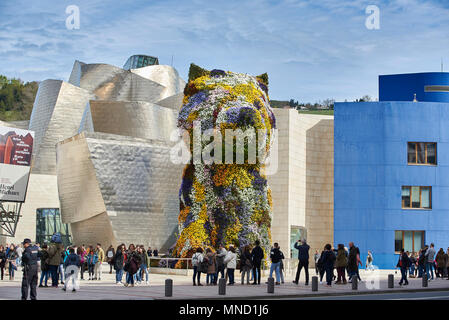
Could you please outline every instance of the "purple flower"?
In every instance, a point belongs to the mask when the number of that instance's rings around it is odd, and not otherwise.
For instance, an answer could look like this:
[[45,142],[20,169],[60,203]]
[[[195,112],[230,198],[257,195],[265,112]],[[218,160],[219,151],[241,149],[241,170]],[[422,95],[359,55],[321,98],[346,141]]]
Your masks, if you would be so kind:
[[215,70],[210,71],[210,76],[212,77],[216,77],[225,76],[226,74],[226,72],[222,70],[217,69],[213,69]]

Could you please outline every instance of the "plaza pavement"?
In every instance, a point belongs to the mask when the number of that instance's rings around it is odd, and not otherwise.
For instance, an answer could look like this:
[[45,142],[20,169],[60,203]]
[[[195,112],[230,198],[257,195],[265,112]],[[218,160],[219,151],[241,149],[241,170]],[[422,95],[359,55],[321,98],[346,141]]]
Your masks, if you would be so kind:
[[[240,272],[236,269],[236,285],[226,287],[226,296],[218,296],[218,286],[206,286],[204,274],[202,277],[202,287],[192,287],[192,276],[178,275],[150,274],[150,285],[141,284],[131,288],[115,284],[115,274],[109,274],[109,266],[104,263],[102,281],[91,281],[85,280],[80,282],[80,289],[75,293],[61,291],[61,284],[58,289],[54,288],[37,288],[38,300],[119,300],[178,299],[259,299],[289,297],[310,297],[324,295],[335,295],[372,294],[384,292],[400,292],[425,290],[429,291],[436,290],[449,290],[449,280],[437,278],[433,281],[429,281],[428,288],[422,288],[422,280],[411,278],[408,286],[399,287],[398,283],[400,279],[400,273],[392,270],[366,271],[361,269],[360,273],[362,280],[357,291],[352,290],[351,284],[341,285],[334,285],[330,288],[326,287],[324,283],[319,285],[317,293],[311,291],[311,279],[308,287],[304,285],[305,276],[302,271],[299,286],[293,284],[294,272],[285,275],[285,284],[275,286],[274,294],[267,293],[266,277],[262,277],[261,286],[240,284]],[[9,281],[7,276],[0,283],[0,300],[13,300],[20,299],[20,291],[22,272],[17,272],[14,281]],[[168,277],[173,280],[173,298],[165,298],[165,281]],[[387,279],[389,274],[395,274],[394,289],[388,289]],[[378,278],[378,289],[370,289],[376,282]],[[310,276],[315,275],[315,270],[310,270]],[[84,276],[88,278],[87,272]]]

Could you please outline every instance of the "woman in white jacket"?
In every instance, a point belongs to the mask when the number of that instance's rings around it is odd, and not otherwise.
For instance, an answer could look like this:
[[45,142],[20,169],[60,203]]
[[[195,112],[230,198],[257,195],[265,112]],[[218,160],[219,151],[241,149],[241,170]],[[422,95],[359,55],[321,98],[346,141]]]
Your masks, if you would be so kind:
[[229,284],[227,285],[233,285],[234,283],[234,272],[236,268],[237,262],[237,256],[235,252],[235,248],[231,245],[227,254],[224,260],[224,264],[225,264],[227,268],[227,272],[229,279]]
[[200,264],[203,262],[203,258],[204,258],[203,254],[203,250],[200,246],[199,248],[197,248],[195,253],[193,254],[192,259],[192,264],[194,273],[193,274],[193,286],[196,286],[196,284],[195,280],[197,279],[198,286],[202,286],[202,284],[200,282],[201,271],[199,269]]

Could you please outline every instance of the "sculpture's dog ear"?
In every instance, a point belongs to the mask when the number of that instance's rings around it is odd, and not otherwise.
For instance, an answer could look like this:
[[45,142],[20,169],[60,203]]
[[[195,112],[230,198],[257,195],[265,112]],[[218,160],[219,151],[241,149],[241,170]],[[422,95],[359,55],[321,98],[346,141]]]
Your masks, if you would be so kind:
[[206,75],[210,75],[210,71],[209,71],[198,66],[193,63],[191,63],[188,76],[188,82],[192,81],[198,78]]

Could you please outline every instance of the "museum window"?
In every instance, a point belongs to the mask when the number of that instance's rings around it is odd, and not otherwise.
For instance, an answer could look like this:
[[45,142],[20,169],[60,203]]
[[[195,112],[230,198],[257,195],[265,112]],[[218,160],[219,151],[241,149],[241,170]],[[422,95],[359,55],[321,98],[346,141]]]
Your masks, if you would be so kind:
[[425,237],[425,231],[409,231],[402,230],[398,231],[395,231],[395,253],[400,253],[402,247],[406,251],[413,252],[417,252],[424,247]]
[[437,144],[433,142],[408,142],[407,158],[408,164],[415,165],[437,165],[436,151],[437,153]]
[[402,186],[402,209],[432,209],[431,200],[431,194],[432,188],[429,186]]
[[41,244],[46,243],[50,243],[51,237],[54,233],[59,232],[61,235],[64,247],[71,245],[71,239],[70,228],[68,224],[62,223],[60,212],[58,208],[40,208],[36,210],[36,242]]
[[299,240],[307,239],[307,229],[303,227],[297,226],[291,226],[290,229],[290,258],[294,258],[297,259],[298,257],[298,250],[294,248],[295,243]]

